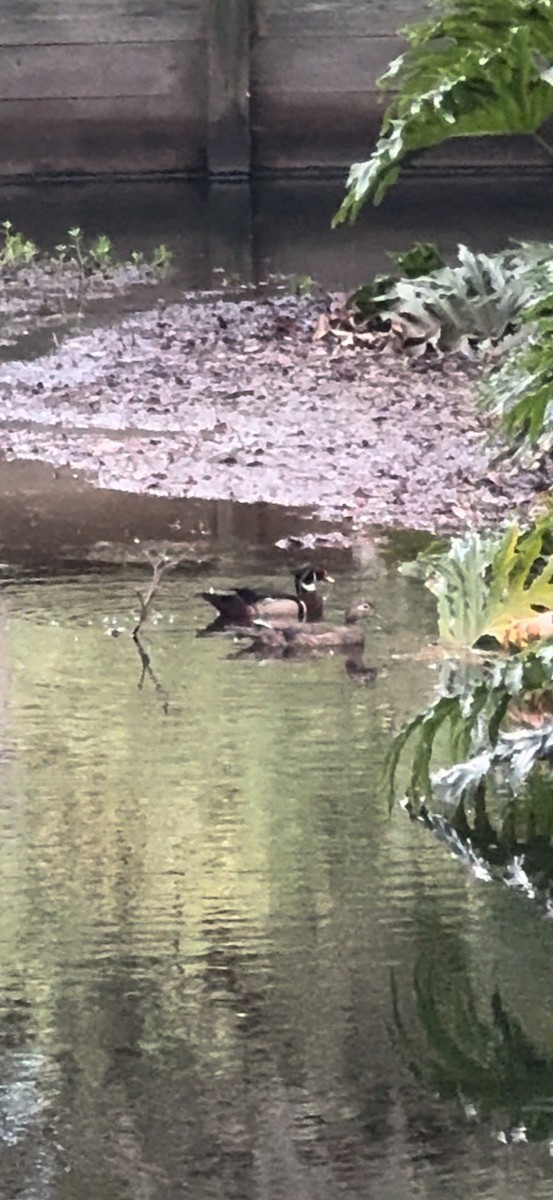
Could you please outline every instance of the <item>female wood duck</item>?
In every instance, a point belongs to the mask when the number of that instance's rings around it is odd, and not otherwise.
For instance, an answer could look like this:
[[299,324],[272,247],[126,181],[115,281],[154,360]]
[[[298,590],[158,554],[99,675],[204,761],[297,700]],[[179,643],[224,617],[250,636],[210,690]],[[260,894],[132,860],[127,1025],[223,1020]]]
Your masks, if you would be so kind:
[[216,608],[219,615],[218,627],[223,628],[228,625],[250,625],[256,620],[263,620],[273,624],[299,622],[319,622],[323,615],[323,599],[316,587],[322,581],[333,583],[333,578],[322,568],[318,568],[308,565],[295,571],[293,575],[295,582],[295,595],[276,591],[261,591],[248,587],[239,587],[224,593],[210,591],[200,593],[201,597]]
[[361,600],[354,604],[346,611],[343,625],[339,626],[317,622],[271,627],[258,618],[249,630],[238,635],[252,637],[252,643],[248,650],[288,657],[305,652],[315,652],[330,649],[351,649],[362,650],[364,643],[364,632],[359,623],[364,618],[374,613],[373,605],[369,601]]

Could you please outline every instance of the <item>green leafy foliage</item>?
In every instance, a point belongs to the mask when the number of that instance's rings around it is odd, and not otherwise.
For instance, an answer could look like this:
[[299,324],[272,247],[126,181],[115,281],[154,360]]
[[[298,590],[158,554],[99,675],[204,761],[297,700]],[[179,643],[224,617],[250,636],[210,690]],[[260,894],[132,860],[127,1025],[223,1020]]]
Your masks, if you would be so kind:
[[415,281],[401,279],[390,292],[390,301],[403,324],[406,335],[422,337],[443,350],[457,349],[468,341],[478,343],[501,340],[516,323],[523,307],[533,295],[535,286],[531,271],[515,254],[509,253],[492,256],[474,252],[460,244],[458,251],[459,266],[443,268]]
[[[114,255],[112,240],[105,234],[100,234],[89,243],[86,238],[83,230],[77,226],[68,229],[67,240],[55,246],[56,260],[59,265],[70,264],[77,267],[84,279],[97,272],[107,273],[120,265]],[[149,261],[141,251],[131,251],[130,262],[138,269],[145,266],[162,276],[168,271],[173,259],[173,253],[165,244],[155,247]]]
[[35,243],[13,228],[12,224],[8,219],[0,223],[1,232],[0,241],[0,268],[27,265],[37,256],[38,252]]
[[[364,284],[353,293],[348,302],[348,309],[356,321],[364,322],[374,317],[388,317],[395,307],[394,300],[398,283],[398,275],[376,275],[370,283]],[[414,279],[429,272],[442,268],[445,264],[438,247],[433,243],[424,243],[416,242],[408,250],[401,252],[389,252],[388,256],[395,264],[400,275],[408,279]]]
[[394,740],[386,762],[385,781],[390,803],[393,799],[397,772],[405,750],[410,749],[410,768],[407,795],[412,799],[431,801],[434,795],[432,776],[432,765],[436,754],[443,746],[446,757],[452,755],[463,759],[478,756],[490,743],[495,729],[503,718],[506,709],[504,692],[493,688],[479,669],[471,679],[462,670],[452,674],[448,668],[447,690],[411,720]]
[[439,249],[435,243],[424,242],[417,242],[405,252],[389,252],[388,256],[396,265],[401,275],[407,278],[415,278],[439,270],[446,265]]
[[[436,247],[431,244],[417,245],[405,253],[391,256],[404,273],[403,277],[379,276],[353,293],[348,303],[348,311],[357,324],[374,318],[393,320],[394,334],[404,343],[415,342],[422,348],[431,345],[436,351],[491,349],[518,330],[528,306],[535,303],[542,291],[553,289],[553,246],[548,243],[522,243],[494,255],[474,252],[464,245],[459,245],[457,264],[445,266]],[[442,264],[426,271],[425,262]]]
[[111,240],[106,234],[100,234],[91,245],[89,253],[92,261],[100,270],[107,270],[112,264],[112,245]]
[[[517,797],[534,772],[550,769],[553,756],[553,520],[550,514],[524,533],[515,525],[495,535],[472,532],[453,540],[449,546],[434,545],[400,568],[403,573],[423,581],[436,597],[440,635],[451,655],[433,701],[409,722],[393,741],[386,766],[386,784],[392,801],[398,769],[408,751],[410,764],[407,793],[412,801],[439,799],[450,807],[485,791],[491,778],[500,777],[504,793]],[[467,655],[467,647],[487,645],[485,653]],[[508,657],[497,653],[500,648],[517,649]],[[496,652],[490,654],[490,641]]]
[[378,85],[396,93],[384,115],[380,137],[370,160],[352,164],[347,183],[347,194],[332,224],[355,220],[363,203],[370,198],[377,205],[396,180],[406,159],[413,154],[457,137],[518,134],[537,135],[542,125],[553,113],[553,0],[451,0],[443,16],[413,25],[402,31],[410,43],[408,50],[391,63]]
[[434,790],[438,797],[449,804],[458,803],[469,791],[473,791],[491,772],[500,769],[503,783],[514,793],[518,792],[521,786],[539,763],[551,764],[553,760],[553,721],[548,721],[539,727],[521,728],[501,734],[495,746],[451,767],[438,772],[433,781]]
[[[529,696],[550,695],[553,684],[553,646],[545,644],[534,649],[527,649],[512,659],[468,664],[448,665],[441,691],[431,704],[411,720],[394,740],[386,763],[386,781],[389,798],[393,799],[397,771],[406,749],[410,751],[410,768],[407,792],[410,798],[430,801],[438,795],[443,802],[456,805],[468,793],[474,794],[478,787],[499,766],[503,772],[503,783],[516,792],[538,763],[550,759],[553,749],[553,724],[547,720],[537,730],[520,727],[506,733],[504,724],[513,701],[523,706]],[[432,769],[436,756],[441,754],[455,763],[434,774]]]
[[152,268],[158,271],[163,275],[166,274],[172,263],[173,259],[173,252],[163,243],[155,247],[151,257],[151,264]]
[[525,343],[490,375],[480,390],[479,397],[481,404],[499,423],[509,444],[511,456],[528,466],[553,452],[553,286],[541,300],[523,314],[523,325],[526,336]]
[[[438,542],[419,554],[415,562],[401,565],[400,572],[410,577],[422,580],[437,600],[439,633],[443,643],[451,647],[472,647],[482,639],[493,639],[499,644],[511,644],[508,640],[509,631],[525,622],[533,622],[540,610],[553,611],[553,554],[550,550],[553,527],[553,517],[549,514],[524,533],[515,523],[502,532],[487,534],[474,531],[453,539],[448,546]],[[533,636],[531,629],[528,637],[521,636],[522,645]]]

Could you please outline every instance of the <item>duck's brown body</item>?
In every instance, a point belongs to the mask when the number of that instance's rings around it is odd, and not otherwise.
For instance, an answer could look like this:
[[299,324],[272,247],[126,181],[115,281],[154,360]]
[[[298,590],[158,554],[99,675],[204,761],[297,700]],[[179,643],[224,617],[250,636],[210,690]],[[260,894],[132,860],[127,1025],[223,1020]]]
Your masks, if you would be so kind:
[[314,568],[309,566],[294,572],[295,594],[272,592],[264,592],[248,587],[239,587],[224,593],[204,592],[200,595],[218,611],[218,627],[248,625],[259,619],[270,621],[273,625],[320,621],[323,614],[323,599],[317,589],[317,583],[321,581],[334,582],[323,568]]
[[296,653],[323,651],[329,649],[362,649],[364,645],[364,633],[358,622],[375,611],[368,601],[360,601],[346,611],[344,624],[339,626],[318,622],[306,622],[295,626],[287,625],[279,627],[254,626],[246,632],[252,639],[251,651],[257,652],[290,656]]

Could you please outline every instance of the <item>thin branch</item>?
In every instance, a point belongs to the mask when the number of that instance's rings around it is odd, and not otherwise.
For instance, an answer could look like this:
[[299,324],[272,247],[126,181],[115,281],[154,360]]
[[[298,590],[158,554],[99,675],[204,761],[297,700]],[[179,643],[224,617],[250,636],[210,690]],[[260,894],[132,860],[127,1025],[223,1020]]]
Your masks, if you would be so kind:
[[138,589],[134,589],[139,600],[140,608],[140,613],[138,622],[133,631],[133,638],[138,635],[143,625],[148,618],[151,604],[159,588],[163,578],[167,572],[176,568],[182,560],[181,555],[174,558],[167,558],[163,555],[157,560],[152,562],[152,578],[145,594]]
[[144,648],[139,638],[140,630],[149,617],[152,602],[158,591],[164,577],[167,572],[176,568],[182,560],[183,555],[170,558],[162,554],[157,559],[151,561],[152,571],[152,576],[146,593],[135,588],[140,606],[139,619],[131,634],[138,651],[142,666],[142,671],[137,689],[142,690],[146,675],[150,678],[158,695],[162,702],[163,711],[167,716],[169,709],[169,694],[160,682],[151,665],[150,657]]

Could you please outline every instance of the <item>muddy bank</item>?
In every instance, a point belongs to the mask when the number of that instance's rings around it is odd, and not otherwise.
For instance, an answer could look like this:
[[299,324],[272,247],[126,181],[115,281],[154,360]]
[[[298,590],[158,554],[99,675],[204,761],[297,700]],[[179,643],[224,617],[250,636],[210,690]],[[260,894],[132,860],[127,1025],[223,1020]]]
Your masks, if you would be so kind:
[[49,354],[3,365],[0,389],[0,451],[9,459],[32,459],[78,471],[101,488],[162,496],[262,502],[313,509],[323,519],[425,529],[456,529],[469,523],[489,524],[531,499],[537,482],[517,471],[490,469],[491,452],[484,447],[485,427],[471,399],[472,384],[462,367],[453,362],[423,369],[398,359],[390,349],[350,349],[312,340],[317,317],[325,302],[279,296],[261,300],[188,296],[180,303],[159,302],[154,309],[117,318],[111,324],[68,339]]

